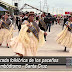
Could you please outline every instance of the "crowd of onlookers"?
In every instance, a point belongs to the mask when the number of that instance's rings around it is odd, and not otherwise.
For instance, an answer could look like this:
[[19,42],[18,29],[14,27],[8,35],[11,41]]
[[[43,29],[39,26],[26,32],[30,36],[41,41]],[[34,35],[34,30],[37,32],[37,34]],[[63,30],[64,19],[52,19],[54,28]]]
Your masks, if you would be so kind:
[[[49,12],[48,14],[44,13],[40,14],[42,15],[38,14],[35,13],[35,19],[34,19],[36,23],[37,21],[37,25],[39,23],[39,19],[42,18],[44,19],[46,17],[52,17],[51,21],[49,18],[48,22],[49,20],[48,25],[50,29],[51,25],[58,24],[63,26],[64,27],[65,22],[68,20],[69,16],[64,15],[66,16],[55,16],[50,14]],[[28,14],[30,13],[26,11],[25,13],[22,13],[18,15],[12,15],[8,14],[8,16],[14,26],[14,29],[16,29],[16,26],[20,32],[22,22],[25,20],[28,20]],[[4,16],[5,15],[0,15],[0,22],[1,20]],[[49,29],[49,31],[50,31],[50,30]]]

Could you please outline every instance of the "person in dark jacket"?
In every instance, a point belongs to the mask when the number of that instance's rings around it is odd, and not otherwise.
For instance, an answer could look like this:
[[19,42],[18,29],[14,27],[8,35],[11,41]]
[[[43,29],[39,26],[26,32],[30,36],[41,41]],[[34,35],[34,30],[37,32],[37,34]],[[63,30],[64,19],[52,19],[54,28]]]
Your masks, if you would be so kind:
[[21,29],[22,19],[19,18],[18,28],[19,32]]
[[[42,20],[42,22],[40,22],[40,20],[39,20],[39,25],[38,25],[42,31],[43,30],[45,32],[47,31],[47,25],[45,24],[44,19],[45,18],[45,13],[44,13],[41,15],[41,20]],[[44,37],[46,42],[46,35],[44,34]],[[45,25],[42,25],[44,23]],[[46,27],[45,29],[44,26]],[[45,25],[46,25],[46,26]]]
[[44,22],[45,22],[47,26],[47,31],[48,29],[49,27],[49,32],[50,32],[52,20],[52,17],[49,12],[48,15],[44,18]]
[[54,25],[54,21],[56,21],[56,19],[53,15],[52,20],[52,25]]
[[63,29],[65,24],[68,20],[68,17],[66,16],[64,16],[64,21],[62,29]]
[[19,19],[18,15],[16,18],[16,23],[18,28]]

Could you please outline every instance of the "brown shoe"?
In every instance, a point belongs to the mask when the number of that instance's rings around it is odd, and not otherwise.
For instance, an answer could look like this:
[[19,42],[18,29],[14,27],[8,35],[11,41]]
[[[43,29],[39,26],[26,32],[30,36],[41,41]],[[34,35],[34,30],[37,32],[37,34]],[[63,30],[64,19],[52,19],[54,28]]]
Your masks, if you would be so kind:
[[19,53],[16,53],[18,56],[23,57],[23,55]]

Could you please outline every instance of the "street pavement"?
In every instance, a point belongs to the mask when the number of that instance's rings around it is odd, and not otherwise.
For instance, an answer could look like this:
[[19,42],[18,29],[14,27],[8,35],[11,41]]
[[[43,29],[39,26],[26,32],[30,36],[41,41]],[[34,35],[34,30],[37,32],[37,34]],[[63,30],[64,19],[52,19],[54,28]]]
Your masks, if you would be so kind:
[[[67,48],[67,52],[62,51],[64,50],[64,47],[60,45],[56,42],[57,36],[57,34],[61,32],[62,30],[62,25],[58,25],[54,24],[56,25],[51,26],[51,32],[48,32],[47,30],[47,40],[44,45],[43,47],[39,48],[38,48],[37,52],[37,56],[72,56],[72,51],[70,54],[69,52],[70,48]],[[0,48],[0,56],[15,56],[15,54],[12,50],[11,48],[7,48],[5,43],[3,43],[3,44]],[[14,37],[18,35],[18,30],[16,30],[18,29],[14,30],[13,35]]]

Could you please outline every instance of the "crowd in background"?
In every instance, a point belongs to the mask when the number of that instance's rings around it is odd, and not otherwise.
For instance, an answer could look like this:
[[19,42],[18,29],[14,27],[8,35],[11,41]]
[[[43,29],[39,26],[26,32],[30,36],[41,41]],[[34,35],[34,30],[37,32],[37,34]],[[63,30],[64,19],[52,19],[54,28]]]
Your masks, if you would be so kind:
[[[42,18],[44,19],[46,17],[52,17],[51,21],[50,19],[47,26],[47,29],[49,25],[49,31],[50,33],[50,29],[51,25],[57,24],[62,25],[62,30],[63,28],[65,23],[68,19],[70,17],[66,15],[62,16],[58,16],[52,15],[49,13],[48,14],[42,13],[41,15],[39,14],[35,14],[35,19],[34,19],[37,24],[39,23],[39,19]],[[8,14],[8,18],[10,19],[12,24],[14,25],[14,29],[16,29],[16,26],[20,32],[21,27],[21,23],[22,24],[24,20],[28,20],[28,16],[29,12],[26,11],[25,13],[22,13],[18,15],[12,15]],[[0,20],[4,18],[4,15],[0,15]]]

